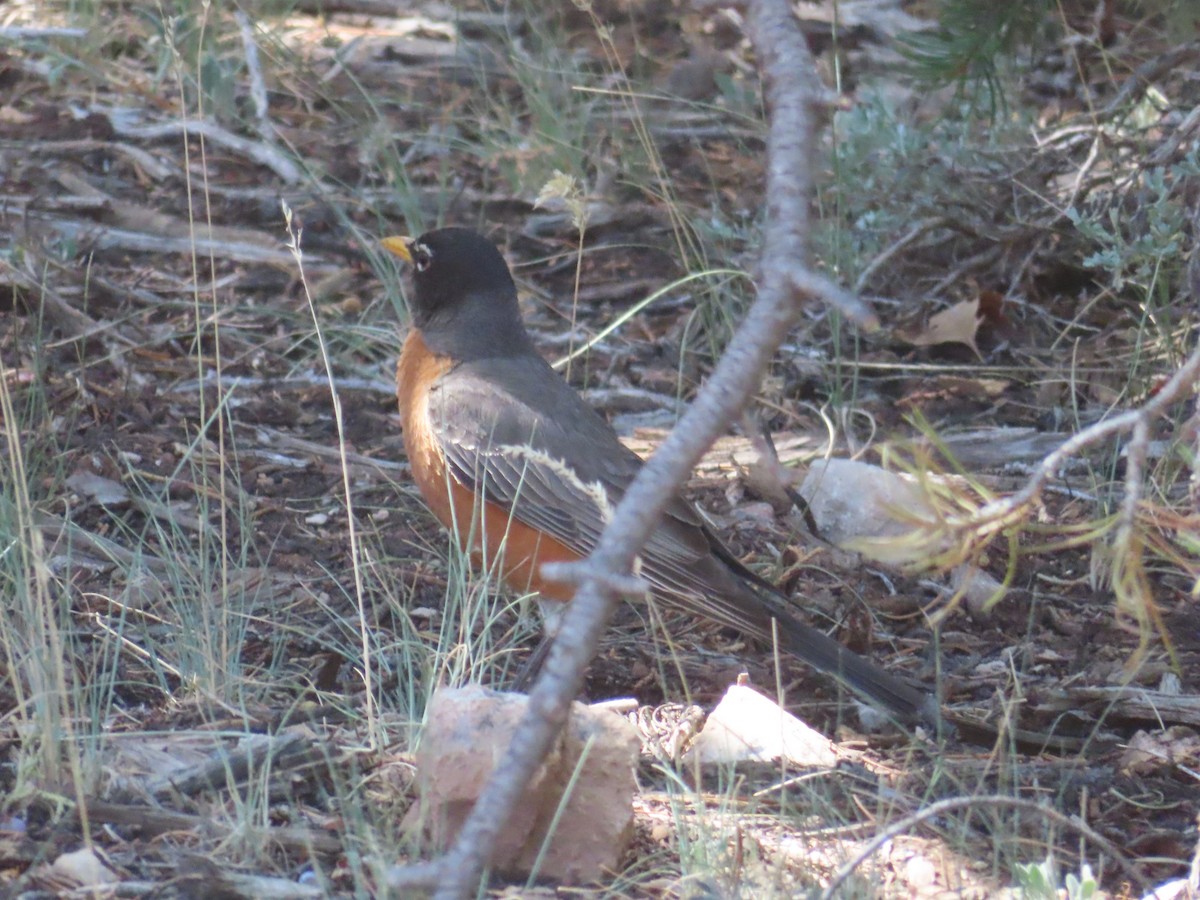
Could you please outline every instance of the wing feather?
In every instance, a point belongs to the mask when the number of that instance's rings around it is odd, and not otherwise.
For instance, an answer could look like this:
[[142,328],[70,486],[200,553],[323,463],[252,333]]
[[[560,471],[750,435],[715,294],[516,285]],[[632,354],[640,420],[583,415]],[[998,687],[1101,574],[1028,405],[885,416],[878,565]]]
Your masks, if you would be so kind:
[[[586,554],[594,550],[611,512],[642,465],[642,460],[624,446],[599,415],[579,402],[578,396],[547,365],[544,372],[521,371],[543,361],[523,358],[459,365],[436,383],[430,393],[429,421],[456,478],[512,513],[516,519]],[[669,506],[663,524],[653,532],[644,550],[642,574],[659,590],[703,596],[711,575],[704,565],[699,573],[696,565],[710,560],[712,549],[694,509],[680,499]],[[525,396],[529,383],[539,386],[536,399]]]

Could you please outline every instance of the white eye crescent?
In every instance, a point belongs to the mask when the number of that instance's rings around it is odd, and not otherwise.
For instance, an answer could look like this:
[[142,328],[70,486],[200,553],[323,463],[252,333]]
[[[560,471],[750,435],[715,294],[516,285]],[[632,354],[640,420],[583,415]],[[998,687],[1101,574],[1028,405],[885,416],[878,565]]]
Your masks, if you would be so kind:
[[423,272],[428,269],[433,259],[433,252],[428,246],[422,243],[416,243],[412,249],[413,264],[417,272]]

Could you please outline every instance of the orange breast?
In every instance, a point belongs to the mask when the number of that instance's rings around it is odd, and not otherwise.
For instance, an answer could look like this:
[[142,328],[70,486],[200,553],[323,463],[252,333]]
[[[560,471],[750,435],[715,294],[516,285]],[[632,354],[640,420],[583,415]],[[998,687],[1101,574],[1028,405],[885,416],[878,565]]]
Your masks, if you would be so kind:
[[579,560],[580,552],[516,519],[507,510],[480,497],[456,479],[448,469],[442,448],[429,418],[429,387],[452,367],[451,359],[433,355],[416,329],[411,330],[405,341],[397,369],[398,400],[404,432],[404,441],[416,485],[435,516],[457,536],[461,546],[470,550],[477,565],[495,566],[511,589],[523,593],[535,590],[545,599],[567,602],[574,596],[572,586],[542,578],[539,570],[542,562]]

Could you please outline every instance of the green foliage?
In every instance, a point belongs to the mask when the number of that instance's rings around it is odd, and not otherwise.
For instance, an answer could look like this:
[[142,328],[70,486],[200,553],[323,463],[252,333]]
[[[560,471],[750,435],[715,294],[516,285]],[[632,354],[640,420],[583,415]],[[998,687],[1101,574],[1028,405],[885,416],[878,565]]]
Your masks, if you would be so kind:
[[[38,781],[82,789],[85,781],[77,735],[84,724],[96,722],[96,707],[85,710],[80,700],[85,676],[73,661],[82,657],[70,606],[61,601],[61,585],[52,568],[52,560],[59,562],[71,552],[51,545],[38,522],[42,501],[61,484],[61,457],[54,452],[53,436],[44,423],[49,418],[47,397],[36,379],[16,396],[11,388],[9,375],[0,364],[0,440],[6,461],[0,467],[0,623],[0,689],[15,700],[14,708],[5,714],[22,736],[10,758],[16,780],[6,802],[20,797]],[[40,373],[42,348],[36,339],[31,350],[36,361],[32,371]],[[101,700],[108,695],[103,685],[87,696]]]
[[[1102,209],[1070,208],[1066,214],[1082,236],[1097,248],[1082,260],[1083,265],[1107,273],[1116,291],[1136,287],[1146,300],[1152,299],[1154,284],[1163,284],[1163,277],[1179,267],[1184,259],[1182,252],[1189,215],[1182,188],[1200,175],[1200,158],[1194,149],[1183,161],[1173,166],[1148,168],[1134,175],[1126,193],[1127,202]],[[1167,277],[1166,284],[1176,283],[1175,277]]]
[[921,80],[933,84],[957,83],[961,86],[980,85],[985,89],[981,96],[987,99],[993,117],[1005,101],[999,75],[1003,58],[1029,42],[1046,22],[1052,22],[1054,17],[1046,15],[1052,5],[1042,0],[1017,0],[1005,3],[994,3],[987,0],[941,0],[938,18],[939,26],[935,31],[906,33],[899,37],[899,49],[908,62],[910,72]]
[[561,172],[586,179],[598,138],[611,128],[600,115],[601,94],[585,89],[599,86],[595,74],[586,72],[563,41],[551,33],[535,34],[536,56],[514,44],[511,73],[519,89],[515,94],[481,76],[477,110],[478,134],[463,136],[462,150],[480,155],[479,163],[509,190],[530,195]]
[[1089,865],[1084,863],[1078,876],[1068,872],[1065,878],[1065,884],[1062,888],[1058,887],[1055,861],[1051,855],[1039,863],[1019,864],[1015,867],[1014,878],[1023,898],[1027,900],[1057,900],[1065,894],[1066,900],[1089,900],[1096,895],[1099,886]]
[[1129,382],[1135,388],[1143,379],[1156,377],[1162,373],[1162,359],[1182,359],[1188,347],[1189,315],[1180,302],[1187,262],[1186,250],[1193,238],[1187,188],[1200,176],[1200,158],[1194,150],[1180,162],[1171,166],[1147,168],[1130,176],[1129,183],[1116,200],[1107,200],[1103,205],[1069,208],[1065,214],[1091,250],[1082,257],[1082,264],[1096,272],[1096,281],[1129,299],[1137,331],[1136,351],[1130,363]]
[[882,248],[882,243],[909,213],[910,207],[900,198],[917,197],[932,188],[926,176],[933,172],[925,162],[931,137],[929,130],[905,120],[884,93],[867,88],[861,91],[858,104],[834,116],[834,180],[818,188],[822,213],[815,222],[814,249],[818,257],[835,266],[837,272],[852,272]]
[[[182,94],[183,108],[232,124],[242,122],[248,115],[244,86],[248,77],[245,47],[234,15],[235,5],[216,2],[189,3],[176,1],[150,6],[133,5],[129,13],[144,29],[147,35],[144,46],[155,66],[155,79],[162,83],[173,83]],[[254,35],[259,52],[268,60],[277,55],[291,56],[263,30]],[[110,33],[109,19],[104,18],[96,29],[103,33]]]
[[[813,222],[813,253],[849,284],[880,253],[923,219],[933,218],[973,222],[979,208],[997,208],[1005,199],[994,197],[994,186],[1007,177],[1003,155],[996,149],[1024,139],[1028,123],[1023,116],[1010,116],[989,126],[979,121],[971,96],[950,104],[936,120],[917,121],[885,86],[862,85],[855,105],[834,115],[831,178],[817,186],[820,214]],[[875,278],[870,286],[885,293],[889,286]]]

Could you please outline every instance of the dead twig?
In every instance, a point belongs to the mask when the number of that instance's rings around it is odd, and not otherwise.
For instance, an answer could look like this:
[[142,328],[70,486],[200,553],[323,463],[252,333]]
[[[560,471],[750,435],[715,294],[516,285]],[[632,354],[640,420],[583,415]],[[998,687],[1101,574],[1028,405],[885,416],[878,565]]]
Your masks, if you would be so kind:
[[[143,173],[154,180],[159,181],[178,174],[180,170],[157,158],[144,149],[127,143],[92,139],[70,140],[0,140],[0,150],[17,150],[33,156],[44,156],[80,154],[100,152],[124,156]],[[57,208],[49,204],[62,199],[42,196],[37,198],[33,205],[39,208]]]
[[936,215],[921,220],[913,224],[909,231],[878,254],[861,272],[855,283],[855,291],[861,293],[877,271],[889,262],[899,253],[928,233],[937,229],[947,227],[950,223],[946,216]]
[[257,128],[261,137],[268,141],[274,141],[274,128],[269,119],[269,106],[266,85],[260,63],[257,43],[254,37],[253,26],[246,14],[240,9],[235,11],[234,16],[238,24],[243,46],[250,93],[254,103]]
[[131,346],[133,342],[114,329],[111,323],[99,322],[72,306],[70,302],[48,284],[33,277],[0,260],[0,288],[11,287],[25,292],[28,296],[28,306],[35,311],[40,307],[42,315],[53,325],[61,330],[68,340],[81,341],[100,334],[106,334],[125,346]]
[[295,731],[277,735],[249,735],[238,747],[230,749],[220,747],[206,760],[184,771],[167,774],[151,781],[146,786],[146,791],[153,798],[163,800],[178,795],[189,797],[205,791],[225,789],[232,783],[244,783],[252,774],[270,766],[275,772],[289,772],[321,760],[321,752],[308,734]]
[[[217,822],[212,816],[200,816],[137,804],[125,804],[90,798],[87,805],[92,822],[111,824],[137,831],[145,839],[172,832],[180,832],[211,835],[218,840],[234,834],[234,827]],[[323,856],[335,856],[345,851],[342,841],[334,834],[301,826],[266,827],[261,834],[268,842],[297,853],[313,853]]]
[[236,135],[214,122],[199,120],[176,121],[144,126],[127,124],[118,116],[109,116],[114,132],[123,137],[152,140],[182,135],[204,139],[246,157],[271,170],[287,184],[295,184],[302,180],[303,172],[294,162],[270,144],[255,141]]
[[[1133,437],[1127,450],[1128,460],[1125,478],[1126,500],[1121,509],[1122,527],[1131,526],[1141,492],[1140,477],[1149,437],[1149,424],[1165,413],[1168,407],[1179,400],[1200,381],[1200,343],[1186,361],[1152,398],[1140,407],[1129,410],[1097,423],[1076,434],[1043,459],[1033,475],[1021,490],[1014,494],[987,504],[973,517],[975,525],[994,528],[1006,523],[1038,499],[1047,482],[1054,477],[1066,462],[1083,451],[1116,434],[1133,431]],[[1131,484],[1131,479],[1137,479],[1138,485]]]
[[56,38],[85,38],[88,33],[87,29],[63,27],[13,26],[0,27],[0,41],[26,42],[36,40]]
[[1185,65],[1200,53],[1200,42],[1193,41],[1171,49],[1164,53],[1153,56],[1134,71],[1124,82],[1108,104],[1096,113],[1097,118],[1107,118],[1127,104],[1131,103],[1147,86],[1167,72],[1176,70]]
[[1096,423],[1077,433],[1044,458],[1021,489],[1011,495],[991,501],[969,513],[949,515],[944,518],[938,532],[950,555],[942,559],[938,565],[955,565],[971,558],[972,554],[1006,530],[1018,525],[1028,517],[1048,483],[1071,458],[1117,434],[1132,432],[1126,448],[1126,467],[1123,499],[1115,523],[1115,533],[1111,543],[1113,587],[1119,608],[1134,614],[1140,626],[1143,640],[1137,652],[1142,654],[1147,646],[1151,623],[1156,624],[1169,653],[1174,654],[1169,636],[1161,622],[1154,622],[1157,615],[1146,581],[1143,563],[1143,540],[1138,521],[1143,488],[1142,483],[1153,421],[1166,413],[1169,406],[1183,398],[1200,380],[1200,347],[1199,343],[1184,363],[1153,397],[1141,406]]
[[166,572],[169,565],[166,560],[142,550],[135,553],[98,534],[94,534],[77,525],[52,514],[38,511],[34,515],[33,525],[42,532],[48,545],[48,553],[55,554],[87,553],[101,560],[107,560],[125,569],[141,568],[157,574]]
[[995,808],[1024,810],[1043,816],[1061,827],[1075,831],[1110,856],[1127,877],[1145,891],[1150,887],[1146,879],[1117,846],[1084,822],[1038,802],[1023,798],[993,795],[957,797],[939,801],[895,823],[876,834],[857,855],[839,869],[821,895],[821,900],[831,900],[854,871],[886,844],[924,822],[940,817],[951,811],[966,808],[974,809]]

